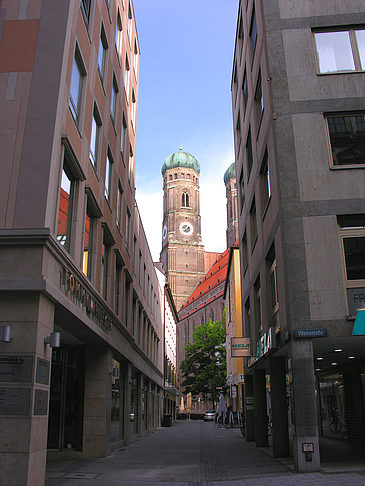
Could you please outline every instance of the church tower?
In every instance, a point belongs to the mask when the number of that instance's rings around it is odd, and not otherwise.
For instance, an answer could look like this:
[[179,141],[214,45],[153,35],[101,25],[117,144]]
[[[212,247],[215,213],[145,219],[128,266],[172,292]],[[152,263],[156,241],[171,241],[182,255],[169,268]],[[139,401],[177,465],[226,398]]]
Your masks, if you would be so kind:
[[205,275],[204,268],[204,247],[202,243],[199,192],[199,181],[200,167],[198,162],[191,154],[181,151],[169,155],[166,159],[161,170],[163,178],[163,212],[162,235],[162,247],[160,258],[162,265],[173,295],[177,310],[183,305]]
[[236,178],[235,163],[233,163],[226,171],[224,175],[224,181],[226,189],[227,209],[227,227],[226,234],[227,248],[231,247],[234,243],[238,241],[238,217],[237,194],[237,187]]

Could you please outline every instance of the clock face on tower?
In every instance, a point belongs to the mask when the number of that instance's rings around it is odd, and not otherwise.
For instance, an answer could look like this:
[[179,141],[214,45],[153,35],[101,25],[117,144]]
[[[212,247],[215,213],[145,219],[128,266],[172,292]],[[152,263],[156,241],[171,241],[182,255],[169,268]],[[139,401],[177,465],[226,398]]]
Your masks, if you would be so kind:
[[193,227],[191,223],[187,222],[183,222],[182,224],[181,222],[179,229],[181,234],[184,235],[191,235],[193,232]]
[[163,228],[163,230],[162,237],[163,235],[163,240],[165,240],[167,235],[167,229],[165,225]]

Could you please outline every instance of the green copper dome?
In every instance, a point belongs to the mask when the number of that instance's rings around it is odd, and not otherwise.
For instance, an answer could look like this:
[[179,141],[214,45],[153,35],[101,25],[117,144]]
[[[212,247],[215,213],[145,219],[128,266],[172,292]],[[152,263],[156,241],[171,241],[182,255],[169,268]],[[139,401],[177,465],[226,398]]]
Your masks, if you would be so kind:
[[200,166],[198,161],[189,153],[184,152],[180,151],[169,155],[166,159],[161,170],[163,176],[166,170],[171,169],[178,167],[182,167],[194,169],[200,175]]
[[228,169],[226,171],[224,175],[224,183],[227,184],[230,179],[236,178],[236,176],[235,163],[232,163]]

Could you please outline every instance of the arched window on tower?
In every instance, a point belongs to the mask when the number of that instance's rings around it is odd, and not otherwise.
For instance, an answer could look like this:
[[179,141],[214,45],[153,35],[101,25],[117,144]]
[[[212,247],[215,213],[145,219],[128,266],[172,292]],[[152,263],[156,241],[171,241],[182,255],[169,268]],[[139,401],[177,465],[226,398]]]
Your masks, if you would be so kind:
[[182,195],[182,206],[185,207],[189,207],[189,196],[185,191]]

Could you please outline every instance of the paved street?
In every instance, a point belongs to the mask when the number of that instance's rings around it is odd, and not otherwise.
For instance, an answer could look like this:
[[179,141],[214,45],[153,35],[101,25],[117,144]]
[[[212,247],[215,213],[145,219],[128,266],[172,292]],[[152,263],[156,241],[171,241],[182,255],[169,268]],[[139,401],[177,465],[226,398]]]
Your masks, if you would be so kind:
[[293,472],[292,460],[276,461],[265,451],[256,448],[244,440],[237,429],[220,429],[212,423],[200,421],[178,422],[172,427],[159,429],[122,450],[104,459],[48,462],[46,486],[104,485],[109,486],[142,486],[147,485],[160,486],[173,483],[177,486],[216,486],[220,485],[239,486],[286,486],[290,485],[313,486],[331,485],[335,486],[365,486],[365,461],[356,463],[340,462],[324,464],[320,473],[298,474]]

